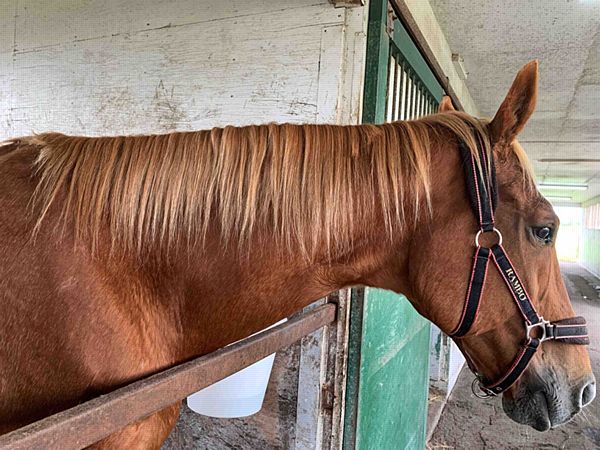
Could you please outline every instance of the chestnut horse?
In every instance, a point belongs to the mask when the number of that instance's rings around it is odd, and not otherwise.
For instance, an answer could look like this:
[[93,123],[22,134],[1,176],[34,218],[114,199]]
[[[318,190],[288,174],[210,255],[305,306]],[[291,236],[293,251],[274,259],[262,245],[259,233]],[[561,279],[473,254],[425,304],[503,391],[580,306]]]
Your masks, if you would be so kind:
[[[276,125],[237,127],[165,135],[94,138],[46,134],[9,141],[0,148],[0,431],[5,433],[167,367],[213,351],[288,316],[333,291],[360,284],[405,293],[417,310],[448,333],[459,321],[471,267],[473,239],[477,227],[469,204],[457,146],[462,140],[475,155],[478,139],[496,157],[499,199],[496,217],[506,245],[541,315],[550,320],[573,316],[552,242],[540,241],[531,230],[548,226],[555,236],[559,222],[549,203],[537,192],[525,154],[515,139],[534,110],[537,90],[537,62],[521,69],[493,121],[483,121],[453,110],[447,98],[442,104],[441,113],[415,121],[362,126]],[[513,419],[541,430],[565,423],[594,398],[595,386],[586,347],[547,341],[522,376],[503,396],[504,409]],[[481,374],[492,380],[507,370],[524,338],[523,320],[499,274],[490,272],[479,317],[470,333],[458,342]],[[177,421],[180,404],[176,404],[97,443],[94,448],[159,448]]]

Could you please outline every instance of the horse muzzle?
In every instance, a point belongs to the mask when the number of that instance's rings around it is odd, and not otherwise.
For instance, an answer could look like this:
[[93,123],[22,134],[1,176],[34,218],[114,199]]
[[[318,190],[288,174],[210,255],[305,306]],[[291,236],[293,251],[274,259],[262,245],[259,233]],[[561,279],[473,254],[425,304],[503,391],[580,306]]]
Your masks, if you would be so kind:
[[[515,388],[511,395],[507,392],[503,397],[503,408],[506,414],[514,421],[521,424],[528,425],[539,431],[545,431],[555,428],[568,422],[595,399],[596,391],[595,377],[591,374],[579,383],[568,383],[566,377],[558,377],[555,372],[546,371],[544,376],[525,377]],[[527,380],[534,377],[534,380]]]

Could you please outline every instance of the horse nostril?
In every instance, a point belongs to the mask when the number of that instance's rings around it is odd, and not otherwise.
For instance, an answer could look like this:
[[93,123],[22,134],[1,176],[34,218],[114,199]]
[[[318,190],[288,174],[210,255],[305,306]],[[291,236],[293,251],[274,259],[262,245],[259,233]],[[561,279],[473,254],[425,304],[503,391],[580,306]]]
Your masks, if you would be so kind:
[[594,399],[596,394],[596,390],[595,381],[593,381],[584,386],[584,387],[581,392],[581,396],[580,403],[581,407],[584,407],[590,404]]

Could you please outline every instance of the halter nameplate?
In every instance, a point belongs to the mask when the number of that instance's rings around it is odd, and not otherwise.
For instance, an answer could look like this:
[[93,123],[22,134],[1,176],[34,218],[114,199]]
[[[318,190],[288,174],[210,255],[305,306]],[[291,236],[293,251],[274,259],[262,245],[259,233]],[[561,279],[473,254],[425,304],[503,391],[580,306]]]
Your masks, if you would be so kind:
[[[526,339],[515,359],[506,373],[499,379],[492,382],[479,375],[469,357],[465,355],[468,365],[476,375],[473,385],[473,391],[476,396],[483,398],[500,394],[506,390],[516,382],[525,370],[543,341],[552,340],[569,344],[584,345],[590,344],[585,319],[579,316],[553,322],[547,321],[538,314],[524,285],[502,244],[502,234],[495,227],[495,219],[494,214],[497,202],[497,188],[493,155],[489,155],[490,160],[488,165],[488,156],[482,146],[478,145],[480,165],[476,164],[473,154],[462,141],[459,146],[464,167],[470,202],[478,222],[479,230],[476,236],[476,251],[464,307],[459,323],[449,335],[455,339],[467,335],[476,320],[491,259],[501,275],[524,320]],[[481,246],[479,240],[481,233],[494,231],[499,236],[499,242],[489,248]]]

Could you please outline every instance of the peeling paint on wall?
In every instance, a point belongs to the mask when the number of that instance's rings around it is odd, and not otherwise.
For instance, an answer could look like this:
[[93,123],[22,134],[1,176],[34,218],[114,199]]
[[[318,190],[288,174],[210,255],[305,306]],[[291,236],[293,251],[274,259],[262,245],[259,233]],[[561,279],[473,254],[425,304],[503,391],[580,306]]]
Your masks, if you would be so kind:
[[33,0],[20,0],[0,11],[0,115],[0,135],[4,138],[52,130],[68,133],[93,135],[150,133],[208,128],[221,125],[272,122],[335,122],[345,22],[345,10],[334,8],[327,0],[283,2],[264,0],[253,2],[234,0],[228,2],[179,0],[171,2],[133,0],[128,2],[72,0],[65,2],[37,2]]

